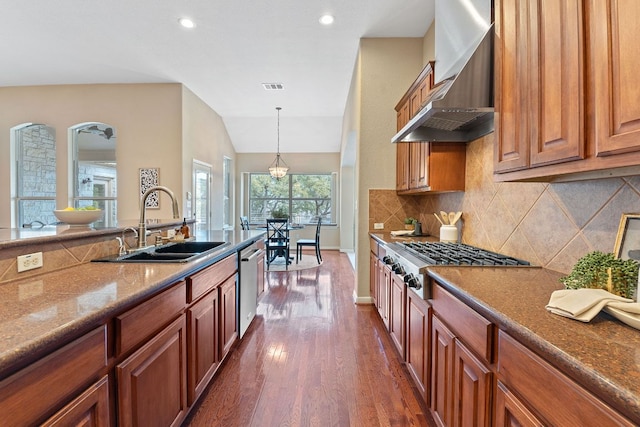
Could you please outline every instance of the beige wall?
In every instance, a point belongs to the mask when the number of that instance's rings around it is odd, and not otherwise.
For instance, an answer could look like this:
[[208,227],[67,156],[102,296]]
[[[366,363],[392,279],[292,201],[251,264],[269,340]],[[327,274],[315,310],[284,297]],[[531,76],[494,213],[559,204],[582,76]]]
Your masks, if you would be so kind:
[[569,273],[578,259],[591,251],[613,252],[620,218],[623,213],[640,212],[640,176],[604,179],[566,183],[495,183],[492,176],[494,132],[467,145],[466,180],[466,192],[416,197],[396,195],[393,189],[372,191],[370,201],[372,206],[370,222],[384,222],[388,231],[401,228],[400,221],[406,216],[417,216],[431,235],[439,236],[439,225],[432,212],[445,211],[463,211],[462,241],[468,243],[524,259],[536,264],[564,273]]
[[[211,165],[213,178],[211,189],[211,203],[212,209],[211,228],[221,229],[223,225],[222,210],[216,208],[222,205],[224,193],[223,188],[222,166],[224,157],[235,158],[235,151],[231,141],[221,117],[191,91],[183,86],[182,143],[182,195],[184,200],[187,191],[193,192],[193,160]],[[235,172],[232,161],[231,175],[234,176]],[[189,203],[185,200],[184,206],[188,207]],[[190,212],[193,214],[193,205]]]
[[[239,229],[239,215],[246,215],[247,195],[244,191],[247,184],[243,182],[248,172],[267,172],[268,168],[275,159],[276,153],[237,153],[235,169],[237,173],[236,178],[236,201],[234,221]],[[340,153],[282,153],[282,158],[290,168],[289,173],[338,173],[340,169]],[[321,248],[326,249],[340,249],[340,226],[323,225],[321,230]],[[292,232],[291,237],[294,246],[297,238],[315,238],[315,227],[308,226],[301,230]],[[340,217],[337,222],[340,224]],[[338,201],[340,196],[338,193]]]
[[[104,122],[117,128],[118,212],[119,219],[136,219],[139,214],[139,167],[160,167],[160,184],[171,188],[180,200],[181,214],[186,215],[185,193],[192,188],[191,167],[194,158],[214,166],[213,200],[222,200],[222,182],[220,175],[223,155],[234,157],[234,151],[221,118],[182,84],[121,84],[117,85],[73,85],[0,88],[0,150],[0,200],[10,200],[10,170],[9,166],[10,128],[25,122],[45,123],[56,129],[58,169],[57,179],[58,207],[68,206],[68,154],[67,129],[77,123],[92,121]],[[168,197],[161,192],[161,210],[148,210],[147,218],[170,218],[172,214]],[[5,203],[0,209],[0,227],[10,227],[11,208]],[[214,211],[214,228],[221,228],[221,213]]]
[[356,221],[356,268],[357,284],[354,293],[358,302],[360,297],[368,298],[369,281],[368,202],[368,191],[372,188],[395,188],[395,146],[389,142],[396,131],[396,115],[394,107],[418,75],[422,68],[422,38],[370,39],[361,40],[356,74],[358,78],[356,91],[352,87],[352,94],[360,96],[350,98],[346,109],[359,108],[359,119],[353,123],[357,125],[356,190],[358,211]]
[[426,33],[423,39],[423,65],[426,65],[429,61],[433,61],[435,58],[435,20]]

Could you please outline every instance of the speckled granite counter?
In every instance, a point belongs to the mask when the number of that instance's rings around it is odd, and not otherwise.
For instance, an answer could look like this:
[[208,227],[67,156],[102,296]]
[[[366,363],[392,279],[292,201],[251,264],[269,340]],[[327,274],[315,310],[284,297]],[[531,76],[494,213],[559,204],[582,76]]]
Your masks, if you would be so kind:
[[562,274],[540,268],[434,267],[426,268],[430,277],[434,278],[456,296],[549,362],[629,417],[636,423],[640,423],[640,332],[603,313],[587,324],[549,313],[545,307],[552,292],[563,287],[558,281]]
[[0,311],[0,379],[31,362],[42,355],[101,324],[106,319],[135,305],[150,295],[231,254],[263,236],[265,231],[203,231],[196,234],[196,239],[204,241],[225,241],[231,244],[196,261],[184,264],[178,263],[87,263],[35,276],[14,280],[0,284],[0,300],[2,304]]

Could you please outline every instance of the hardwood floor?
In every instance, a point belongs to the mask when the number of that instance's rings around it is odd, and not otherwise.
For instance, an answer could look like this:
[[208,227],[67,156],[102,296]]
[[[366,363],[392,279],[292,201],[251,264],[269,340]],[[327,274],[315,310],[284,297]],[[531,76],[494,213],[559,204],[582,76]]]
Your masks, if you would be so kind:
[[418,395],[373,306],[355,305],[353,301],[354,271],[346,255],[337,251],[322,251],[324,263],[319,268],[295,272],[268,272],[265,277],[268,289],[259,301],[258,314],[242,340],[235,348],[183,425],[189,426],[435,426],[425,405],[420,402]]

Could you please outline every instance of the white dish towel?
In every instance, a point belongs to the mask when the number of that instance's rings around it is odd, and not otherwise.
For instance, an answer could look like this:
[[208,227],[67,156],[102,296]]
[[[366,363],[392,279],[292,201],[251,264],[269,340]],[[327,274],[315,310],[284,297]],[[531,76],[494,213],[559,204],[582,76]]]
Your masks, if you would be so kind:
[[594,289],[582,288],[580,289],[568,289],[558,290],[553,292],[547,305],[546,309],[552,313],[584,322],[588,322],[594,318],[603,308],[609,304],[616,308],[623,310],[628,306],[632,312],[636,310],[637,304],[630,304],[633,300],[615,295],[602,289]]

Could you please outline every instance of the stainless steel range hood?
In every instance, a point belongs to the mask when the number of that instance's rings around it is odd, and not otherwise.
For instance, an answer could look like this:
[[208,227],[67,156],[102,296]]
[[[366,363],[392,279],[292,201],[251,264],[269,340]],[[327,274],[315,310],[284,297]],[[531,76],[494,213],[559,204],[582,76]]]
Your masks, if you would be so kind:
[[[493,25],[490,25],[482,37],[471,46],[466,46],[467,50],[457,61],[452,61],[452,65],[440,62],[436,57],[435,70],[437,75],[438,67],[446,68],[446,72],[452,72],[450,76],[436,83],[425,106],[392,138],[391,142],[441,141],[466,142],[476,139],[493,131],[494,127],[493,82]],[[457,25],[448,22],[441,25],[451,32],[465,32],[465,22],[459,18],[462,14],[459,7],[453,12],[443,14],[448,17],[454,15]],[[438,8],[442,2],[444,10],[456,1],[444,0],[436,4],[436,31],[438,27]],[[438,33],[436,32],[436,56],[438,55]],[[448,36],[446,41],[454,37]]]

